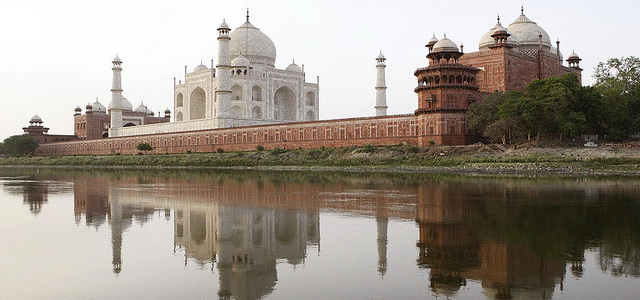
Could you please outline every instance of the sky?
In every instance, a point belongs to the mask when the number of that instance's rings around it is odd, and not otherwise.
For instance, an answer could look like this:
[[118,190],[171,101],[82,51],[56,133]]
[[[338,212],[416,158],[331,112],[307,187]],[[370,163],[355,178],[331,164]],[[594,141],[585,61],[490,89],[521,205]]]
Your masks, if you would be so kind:
[[463,43],[465,52],[477,51],[480,38],[495,24],[498,14],[505,27],[518,17],[522,5],[525,15],[546,30],[553,42],[558,39],[565,59],[574,50],[582,59],[583,85],[593,85],[592,72],[597,64],[613,57],[638,56],[640,29],[635,12],[640,11],[640,1],[550,1],[542,0],[428,1],[408,0],[392,1],[370,0],[261,0],[108,0],[1,0],[0,5],[2,35],[0,39],[0,54],[5,60],[0,67],[0,96],[4,113],[0,121],[0,140],[21,132],[35,114],[42,118],[50,134],[73,134],[73,111],[76,106],[84,107],[97,99],[105,106],[109,103],[112,73],[111,61],[117,54],[122,60],[123,95],[136,107],[142,102],[155,112],[173,109],[173,79],[183,80],[185,64],[190,71],[202,61],[206,66],[217,57],[217,29],[224,18],[232,29],[242,25],[248,7],[251,23],[271,38],[277,49],[276,68],[284,69],[293,61],[305,65],[307,81],[314,82],[319,75],[320,92],[319,97],[320,120],[374,115],[376,74],[375,59],[381,50],[387,59],[386,77],[388,114],[412,113],[417,108],[417,97],[413,90],[417,84],[413,73],[417,68],[427,66],[425,43],[435,34],[440,39],[444,34],[459,45]]

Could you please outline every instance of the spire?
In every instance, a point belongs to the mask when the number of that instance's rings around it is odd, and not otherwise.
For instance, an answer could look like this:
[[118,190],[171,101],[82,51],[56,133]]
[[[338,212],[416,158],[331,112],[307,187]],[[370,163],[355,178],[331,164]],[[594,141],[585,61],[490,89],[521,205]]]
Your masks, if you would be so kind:
[[497,18],[497,24],[500,24],[501,25],[500,21],[500,17],[498,13]]
[[522,4],[521,7],[521,15],[524,15],[524,8]]
[[246,19],[247,22],[249,22],[249,8],[247,8]]

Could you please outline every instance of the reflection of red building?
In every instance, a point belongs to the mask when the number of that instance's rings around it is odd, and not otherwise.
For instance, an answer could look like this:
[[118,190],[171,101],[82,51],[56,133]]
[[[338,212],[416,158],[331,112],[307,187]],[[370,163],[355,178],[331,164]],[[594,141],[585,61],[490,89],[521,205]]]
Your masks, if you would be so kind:
[[565,270],[565,264],[563,260],[546,259],[532,252],[528,246],[493,240],[481,240],[471,229],[467,223],[467,207],[471,204],[461,199],[468,199],[468,195],[464,195],[464,188],[446,183],[421,186],[418,192],[418,207],[416,220],[419,226],[419,253],[418,264],[430,268],[431,289],[438,294],[453,295],[470,279],[482,281],[485,296],[496,299],[513,299],[517,294],[525,298],[532,297],[546,299],[550,297],[557,282],[562,280]]

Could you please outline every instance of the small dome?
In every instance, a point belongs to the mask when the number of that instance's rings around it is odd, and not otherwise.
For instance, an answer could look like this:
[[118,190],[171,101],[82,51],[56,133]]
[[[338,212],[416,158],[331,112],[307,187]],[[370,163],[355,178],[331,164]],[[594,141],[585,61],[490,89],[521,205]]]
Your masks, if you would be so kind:
[[381,51],[378,56],[377,55],[376,60],[386,60],[386,59],[382,53]]
[[87,111],[92,111],[93,109],[93,107],[91,103],[88,103],[85,107]]
[[43,122],[41,118],[37,115],[34,115],[30,120],[29,122],[32,123],[41,123]]
[[168,107],[167,109],[165,109],[164,113],[166,114],[170,114],[171,112]]
[[223,22],[220,24],[218,29],[230,29],[229,25],[225,22],[227,21],[223,19]]
[[572,52],[569,56],[567,60],[581,60],[578,55],[574,52]]
[[78,106],[73,110],[76,112],[81,112],[81,110],[80,106]]
[[201,62],[201,64],[195,67],[193,71],[194,72],[199,72],[204,71],[209,69],[204,65]]
[[433,47],[432,53],[440,52],[459,52],[458,45],[446,37],[446,34],[445,37],[437,42]]
[[434,33],[432,37],[428,42],[428,44],[434,44],[438,42],[439,41],[435,36],[435,35]]
[[231,65],[233,67],[248,67],[250,64],[249,60],[243,56],[241,55],[239,55],[232,60]]
[[506,44],[514,47],[520,44],[518,39],[516,35],[515,35],[507,29],[504,28],[499,22],[494,26],[480,39],[479,46],[479,50],[488,50],[490,45],[491,47],[495,42],[493,35],[499,30],[505,29],[508,34],[511,34],[507,38]]
[[93,103],[93,107],[92,111],[95,113],[106,113],[106,107],[101,104],[97,99],[96,102]]
[[500,23],[498,23],[495,28],[494,33],[491,35],[504,34],[508,34],[508,33],[507,29],[503,27]]
[[118,55],[113,59],[112,63],[122,63],[121,59],[118,57]]
[[301,73],[303,72],[301,68],[301,67],[296,64],[295,65],[295,60],[293,63],[288,66],[285,70],[290,72]]
[[135,109],[135,112],[149,114],[149,115],[153,113],[149,108],[142,103]]

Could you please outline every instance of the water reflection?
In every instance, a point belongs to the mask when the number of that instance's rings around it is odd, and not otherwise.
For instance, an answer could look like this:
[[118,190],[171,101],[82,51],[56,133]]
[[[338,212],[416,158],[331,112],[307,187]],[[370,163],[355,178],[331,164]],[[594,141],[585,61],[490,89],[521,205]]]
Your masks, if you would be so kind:
[[[504,299],[550,299],[563,290],[567,275],[579,280],[588,272],[602,271],[613,277],[640,277],[640,186],[633,180],[601,179],[506,179],[472,178],[458,176],[358,174],[234,172],[170,172],[142,173],[133,171],[96,172],[79,171],[62,174],[42,172],[30,180],[4,181],[5,191],[24,194],[25,202],[38,204],[30,205],[30,211],[37,213],[53,189],[52,180],[73,182],[74,214],[78,225],[84,217],[86,225],[98,229],[108,223],[111,234],[113,273],[127,272],[122,255],[124,233],[134,224],[143,226],[157,214],[173,222],[173,240],[176,253],[184,253],[184,265],[196,264],[201,268],[209,268],[218,275],[218,296],[222,299],[259,299],[274,293],[278,279],[277,264],[287,264],[293,267],[304,265],[309,251],[317,251],[320,257],[320,216],[324,213],[336,213],[349,217],[375,219],[377,264],[370,270],[384,281],[389,274],[389,264],[397,257],[389,256],[389,224],[395,220],[409,220],[417,225],[416,244],[405,246],[416,250],[417,257],[404,256],[397,259],[417,261],[413,268],[428,271],[428,287],[433,294],[454,298],[464,293],[471,284],[479,284],[481,288],[471,298]],[[595,251],[598,265],[585,265],[585,252]]]

